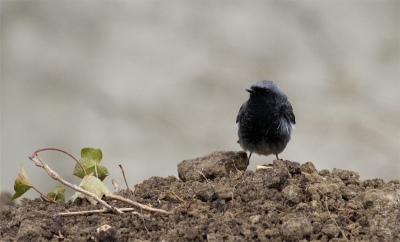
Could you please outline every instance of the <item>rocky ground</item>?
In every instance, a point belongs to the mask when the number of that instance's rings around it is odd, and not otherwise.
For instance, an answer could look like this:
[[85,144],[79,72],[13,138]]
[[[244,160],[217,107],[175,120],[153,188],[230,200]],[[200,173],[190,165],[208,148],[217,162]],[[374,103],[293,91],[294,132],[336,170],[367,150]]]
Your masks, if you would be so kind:
[[[277,160],[254,171],[246,170],[247,156],[245,152],[215,152],[206,156],[181,162],[178,166],[179,179],[173,176],[165,177],[152,177],[140,184],[135,185],[134,194],[129,196],[125,190],[118,193],[137,202],[172,212],[168,214],[144,211],[140,209],[120,215],[111,213],[69,216],[58,216],[59,212],[101,209],[101,205],[91,205],[83,200],[78,200],[73,203],[58,202],[53,204],[37,199],[33,200],[23,199],[21,203],[15,206],[4,205],[0,209],[0,241],[400,241],[400,183],[397,179],[386,183],[381,179],[361,180],[356,172],[338,169],[317,171],[311,162],[303,164],[285,160]],[[104,198],[109,203],[118,207],[130,207],[126,204]]]

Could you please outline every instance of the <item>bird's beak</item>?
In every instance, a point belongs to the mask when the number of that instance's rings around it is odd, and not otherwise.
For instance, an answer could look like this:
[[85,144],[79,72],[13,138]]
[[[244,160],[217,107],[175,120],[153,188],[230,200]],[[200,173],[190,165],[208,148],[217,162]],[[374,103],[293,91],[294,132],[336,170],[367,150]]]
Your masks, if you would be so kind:
[[256,92],[254,90],[250,89],[245,89],[246,91],[252,94],[255,94]]

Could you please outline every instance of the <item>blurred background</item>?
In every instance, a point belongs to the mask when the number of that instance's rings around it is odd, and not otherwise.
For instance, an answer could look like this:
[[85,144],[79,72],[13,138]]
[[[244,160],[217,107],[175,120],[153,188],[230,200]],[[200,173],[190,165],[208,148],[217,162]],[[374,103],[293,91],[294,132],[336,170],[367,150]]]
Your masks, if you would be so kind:
[[[116,179],[121,187],[125,187],[118,163],[123,166],[131,187],[152,176],[177,176],[177,164],[183,160],[205,155],[218,150],[241,150],[237,142],[236,116],[242,103],[249,98],[245,89],[258,80],[265,79],[275,81],[292,103],[297,123],[291,141],[280,157],[302,163],[312,161],[318,170],[338,168],[359,172],[361,179],[382,178],[386,181],[400,178],[400,112],[399,1],[264,1],[242,2],[166,1],[4,1],[0,3],[1,19],[1,190],[13,190],[14,181],[22,163],[34,185],[44,192],[50,192],[58,183],[50,178],[43,169],[37,168],[27,157],[37,149],[48,147],[60,148],[79,158],[81,149],[85,147],[100,148],[103,152],[102,164],[110,170],[110,176],[104,181],[111,188],[111,179]],[[78,185],[79,179],[71,175],[75,162],[63,153],[50,151],[39,154],[41,158],[64,178]],[[275,157],[253,155],[249,169],[255,170],[256,165],[271,163]],[[24,197],[39,197],[34,191],[29,191]]]

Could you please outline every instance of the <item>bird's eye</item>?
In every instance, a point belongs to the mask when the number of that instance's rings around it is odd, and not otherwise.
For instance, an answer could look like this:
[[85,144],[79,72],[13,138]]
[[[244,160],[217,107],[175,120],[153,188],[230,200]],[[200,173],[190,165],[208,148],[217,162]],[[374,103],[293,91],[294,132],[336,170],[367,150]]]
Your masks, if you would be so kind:
[[264,88],[256,86],[254,88],[252,85],[251,90],[253,90],[252,94],[253,93],[261,95],[268,95],[272,92],[271,89],[267,88]]

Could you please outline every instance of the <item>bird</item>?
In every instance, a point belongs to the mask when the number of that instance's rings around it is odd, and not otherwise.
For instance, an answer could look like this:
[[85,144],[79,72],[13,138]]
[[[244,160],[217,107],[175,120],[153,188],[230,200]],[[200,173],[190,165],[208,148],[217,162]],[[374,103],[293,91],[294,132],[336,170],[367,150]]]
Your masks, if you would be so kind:
[[291,104],[284,93],[279,90],[277,84],[271,81],[265,80],[260,80],[253,84],[250,88],[245,90],[250,93],[249,99],[243,103],[239,110],[236,120],[236,125],[238,128],[238,142],[242,149],[250,152],[247,163],[248,166],[252,152],[261,155],[269,155],[274,154],[279,161],[279,155],[286,147],[291,138],[292,129],[295,127],[295,117]]

